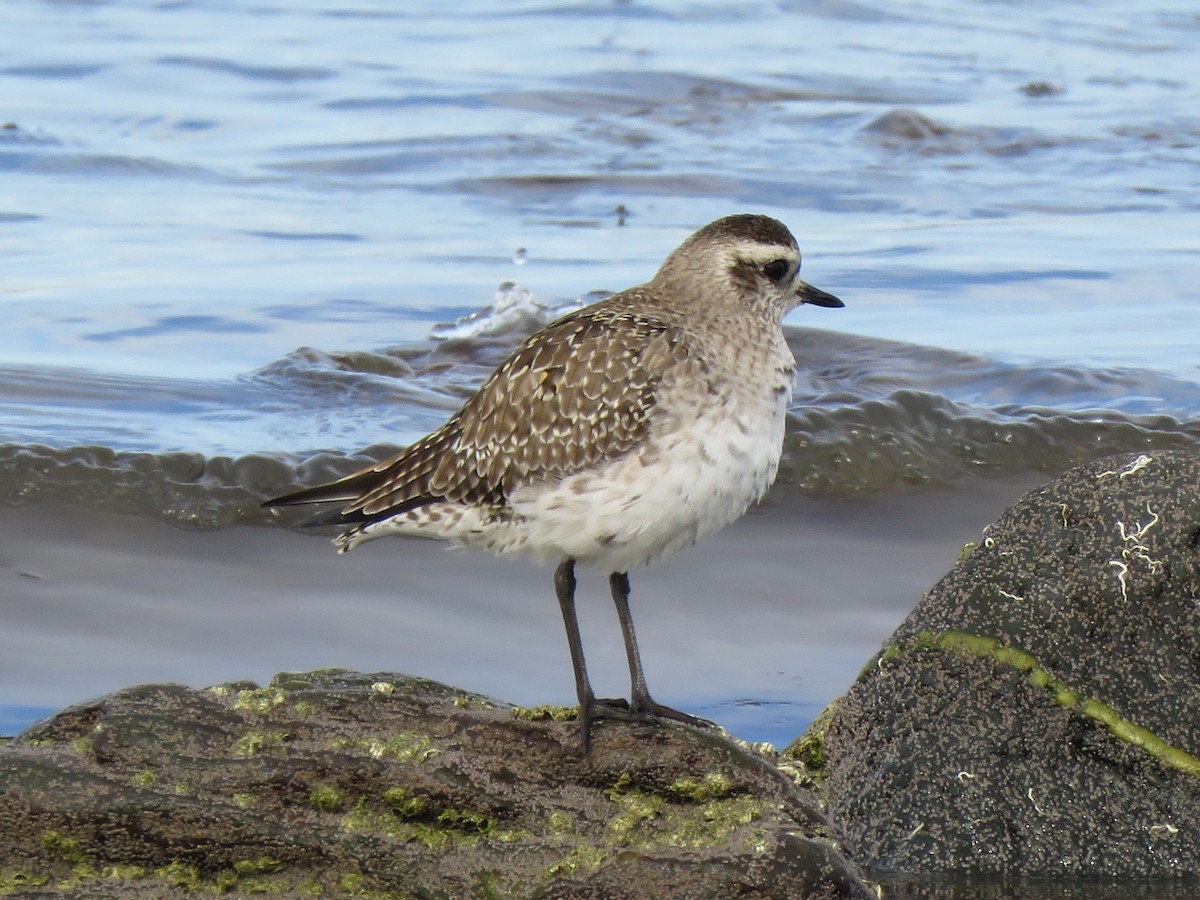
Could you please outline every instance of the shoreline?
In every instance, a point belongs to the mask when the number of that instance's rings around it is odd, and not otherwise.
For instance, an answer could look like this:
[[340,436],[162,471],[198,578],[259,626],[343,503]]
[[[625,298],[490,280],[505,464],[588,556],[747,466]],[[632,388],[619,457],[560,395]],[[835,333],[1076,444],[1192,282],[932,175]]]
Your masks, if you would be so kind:
[[[277,672],[333,667],[412,674],[521,705],[572,704],[574,697],[566,644],[551,584],[551,569],[417,540],[380,540],[338,557],[325,537],[257,525],[191,533],[145,518],[74,507],[0,507],[0,583],[5,600],[0,631],[0,734],[13,734],[51,712],[133,684],[175,681],[198,687],[240,679],[266,683]],[[863,500],[815,500],[780,490],[716,537],[646,569],[631,572],[633,610],[651,688],[659,700],[716,721],[743,739],[784,744],[841,692],[920,598],[951,567],[961,548],[1013,501],[1045,478],[1028,474],[1019,478],[965,480],[954,486]],[[629,690],[622,645],[603,574],[580,569],[579,612],[590,672],[601,696],[623,696]]]

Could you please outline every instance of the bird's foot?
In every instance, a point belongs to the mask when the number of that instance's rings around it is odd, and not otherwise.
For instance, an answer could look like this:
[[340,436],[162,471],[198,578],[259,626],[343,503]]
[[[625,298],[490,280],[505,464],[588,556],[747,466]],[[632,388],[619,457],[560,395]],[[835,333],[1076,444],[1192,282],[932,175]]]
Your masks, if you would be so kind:
[[714,730],[718,728],[716,724],[710,721],[675,709],[659,703],[651,698],[648,694],[634,695],[630,708],[633,712],[658,719],[663,719],[680,722],[687,725],[704,730]]
[[668,720],[680,722],[697,728],[709,730],[716,729],[717,725],[711,721],[685,713],[657,702],[647,694],[635,695],[632,702],[619,698],[596,698],[593,702],[592,718],[607,718],[631,721]]
[[580,730],[582,756],[586,758],[590,754],[592,723],[598,719],[607,719],[629,721],[646,721],[647,717],[630,709],[628,702],[623,699],[600,699],[592,697],[580,703],[578,719]]
[[629,718],[632,714],[629,701],[624,698],[594,698],[594,704],[598,707],[602,707],[604,711],[614,711],[614,718],[621,718],[623,713],[630,713],[624,718]]
[[591,698],[590,702],[580,705],[579,722],[583,757],[589,756],[591,746],[592,722],[601,719],[647,723],[658,723],[664,720],[676,721],[701,730],[715,730],[719,726],[708,720],[694,716],[661,704],[646,695],[634,698],[632,703],[622,698]]

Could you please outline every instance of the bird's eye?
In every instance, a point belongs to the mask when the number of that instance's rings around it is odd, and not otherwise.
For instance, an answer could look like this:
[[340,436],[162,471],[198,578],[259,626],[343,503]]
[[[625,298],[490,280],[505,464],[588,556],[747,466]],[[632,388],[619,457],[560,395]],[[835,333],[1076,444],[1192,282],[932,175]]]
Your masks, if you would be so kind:
[[777,283],[783,280],[788,274],[790,270],[790,265],[788,261],[783,259],[776,259],[764,265],[763,271],[769,280]]

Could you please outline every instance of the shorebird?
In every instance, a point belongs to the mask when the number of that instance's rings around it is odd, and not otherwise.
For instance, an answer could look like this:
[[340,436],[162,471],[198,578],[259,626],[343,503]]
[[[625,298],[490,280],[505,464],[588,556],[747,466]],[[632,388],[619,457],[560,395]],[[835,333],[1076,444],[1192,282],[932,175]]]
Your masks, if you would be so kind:
[[[583,754],[589,753],[594,718],[665,718],[700,726],[712,724],[661,704],[649,694],[630,611],[628,571],[691,545],[740,517],[772,484],[779,464],[796,363],[783,335],[781,319],[799,304],[841,308],[843,301],[798,279],[800,256],[795,239],[783,224],[767,216],[742,214],[720,219],[698,230],[671,253],[650,281],[562,317],[526,339],[444,426],[396,455],[342,479],[270,500],[265,507],[338,502],[340,507],[303,524],[349,526],[333,541],[340,553],[385,534],[431,537],[500,554],[529,553],[541,561],[558,560],[554,583],[565,626],[575,679]],[[608,572],[632,680],[630,701],[598,700],[590,687],[575,608],[576,562]]]

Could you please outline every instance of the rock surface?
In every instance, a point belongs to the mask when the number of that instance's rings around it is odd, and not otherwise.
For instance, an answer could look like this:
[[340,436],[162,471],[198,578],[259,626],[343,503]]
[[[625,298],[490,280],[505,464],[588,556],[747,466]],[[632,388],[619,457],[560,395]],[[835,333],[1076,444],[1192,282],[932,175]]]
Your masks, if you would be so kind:
[[1004,514],[923,599],[816,730],[793,748],[823,778],[829,816],[843,830],[848,850],[860,863],[890,871],[1071,876],[1174,876],[1200,873],[1200,456],[1175,451],[1113,458],[1082,466],[1027,495]]
[[874,896],[839,853],[814,799],[758,754],[716,735],[681,727],[599,722],[592,757],[580,760],[576,722],[554,720],[550,710],[516,712],[435,683],[400,676],[331,672],[278,676],[268,688],[238,683],[201,691],[169,684],[135,687],[65,711],[0,747],[0,893],[119,897],[164,897],[196,892],[409,898],[860,898]]

